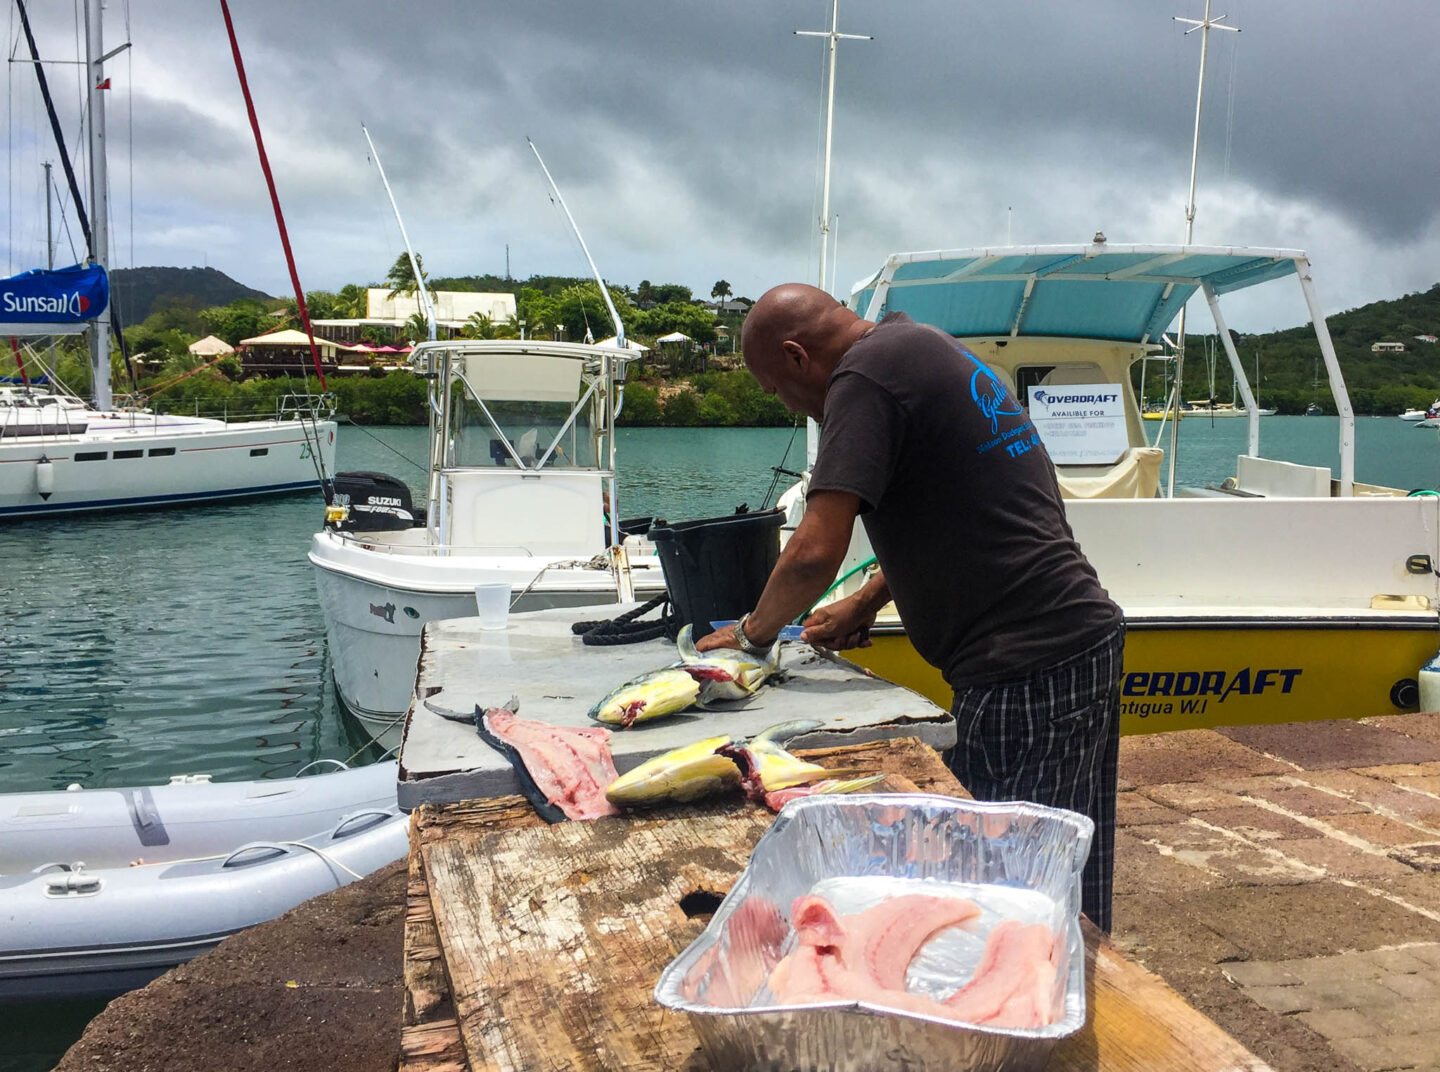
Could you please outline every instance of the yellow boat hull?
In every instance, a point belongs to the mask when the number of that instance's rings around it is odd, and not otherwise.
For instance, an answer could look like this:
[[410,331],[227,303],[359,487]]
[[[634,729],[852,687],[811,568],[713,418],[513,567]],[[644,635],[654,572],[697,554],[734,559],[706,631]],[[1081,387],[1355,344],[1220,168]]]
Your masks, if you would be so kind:
[[[1427,627],[1398,628],[1319,620],[1301,625],[1292,620],[1281,623],[1250,622],[1176,626],[1128,623],[1121,702],[1124,735],[1225,726],[1284,723],[1333,718],[1355,718],[1417,710],[1417,672],[1437,651],[1437,630],[1433,622]],[[938,671],[921,658],[902,631],[873,634],[873,647],[845,653],[848,658],[948,709],[953,695]]]

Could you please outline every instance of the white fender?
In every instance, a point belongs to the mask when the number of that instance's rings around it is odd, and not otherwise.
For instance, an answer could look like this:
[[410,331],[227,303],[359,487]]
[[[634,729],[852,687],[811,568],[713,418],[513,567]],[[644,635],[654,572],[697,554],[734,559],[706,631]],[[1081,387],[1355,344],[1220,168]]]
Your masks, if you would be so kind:
[[47,456],[43,455],[37,463],[35,473],[37,491],[42,499],[48,500],[54,490],[54,466]]

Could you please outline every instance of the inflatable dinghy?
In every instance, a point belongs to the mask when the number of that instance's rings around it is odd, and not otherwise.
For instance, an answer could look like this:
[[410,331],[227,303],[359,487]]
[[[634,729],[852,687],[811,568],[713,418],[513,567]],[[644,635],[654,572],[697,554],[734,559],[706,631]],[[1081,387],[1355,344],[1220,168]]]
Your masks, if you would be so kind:
[[394,762],[300,778],[230,783],[190,780],[141,789],[85,790],[6,795],[0,799],[0,1003],[114,995],[134,987],[216,945],[227,935],[273,918],[305,900],[351,882],[408,852],[408,819],[395,804]]

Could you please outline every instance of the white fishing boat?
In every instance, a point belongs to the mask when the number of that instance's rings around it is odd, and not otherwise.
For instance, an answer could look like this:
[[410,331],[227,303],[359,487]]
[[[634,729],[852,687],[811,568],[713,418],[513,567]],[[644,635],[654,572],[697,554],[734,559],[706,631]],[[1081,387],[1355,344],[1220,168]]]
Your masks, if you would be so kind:
[[1438,399],[1427,408],[1409,408],[1397,415],[1400,420],[1408,422],[1418,422],[1433,418],[1440,413],[1440,399]]
[[[1299,250],[1093,244],[1070,246],[990,248],[893,255],[851,294],[853,307],[869,320],[897,311],[942,329],[976,354],[1027,414],[1055,461],[1071,527],[1106,588],[1125,611],[1128,630],[1123,710],[1127,732],[1372,714],[1416,709],[1418,670],[1435,651],[1440,601],[1440,499],[1357,482],[1354,470],[1354,419],[1344,378],[1314,291],[1308,257]],[[1339,414],[1338,471],[1267,458],[1261,453],[1259,414],[1221,311],[1221,296],[1284,277],[1299,280]],[[1205,297],[1250,417],[1247,446],[1229,479],[1202,487],[1176,486],[1174,466],[1186,422],[1169,423],[1169,477],[1160,443],[1147,441],[1130,367],[1159,353],[1158,340],[1190,295]],[[938,674],[919,659],[894,614],[882,619],[873,646],[854,655],[883,675],[945,702],[949,694]],[[847,568],[857,568],[871,553],[859,527]],[[783,501],[795,523],[804,507],[798,486]],[[1088,400],[1103,395],[1115,402],[1099,414]],[[839,589],[847,592],[864,578],[859,573]]]
[[664,577],[653,547],[643,535],[622,533],[616,513],[614,423],[622,403],[625,374],[635,352],[610,346],[528,340],[451,340],[418,344],[411,363],[430,383],[429,466],[424,508],[415,510],[404,482],[376,474],[337,474],[336,503],[310,547],[337,690],[342,702],[373,732],[395,731],[411,699],[422,627],[431,620],[475,616],[477,584],[508,583],[517,610],[612,603],[664,594]]
[[[315,396],[293,395],[279,402],[273,416],[251,421],[230,421],[115,406],[110,383],[112,326],[107,277],[108,221],[105,145],[105,59],[99,3],[94,1],[86,9],[85,116],[90,174],[89,217],[79,209],[80,192],[72,188],[88,250],[86,263],[56,270],[37,270],[0,281],[0,333],[16,339],[85,333],[89,336],[92,399],[89,403],[64,392],[11,386],[0,398],[0,519],[97,512],[318,489],[333,469],[335,430],[328,403]],[[25,381],[24,357],[17,357],[17,371]]]
[[375,473],[338,473],[324,529],[314,536],[310,550],[338,696],[384,747],[396,747],[414,688],[422,628],[428,621],[477,615],[479,586],[509,585],[512,610],[607,604],[665,596],[664,574],[654,547],[644,535],[649,519],[638,519],[633,530],[619,520],[614,436],[629,366],[644,353],[631,347],[607,286],[535,145],[529,144],[586,257],[617,334],[602,344],[532,340],[436,341],[434,307],[368,130],[365,135],[403,236],[431,336],[411,353],[411,367],[429,383],[429,458],[425,507],[415,510],[405,482]]
[[408,819],[396,805],[396,762],[387,763],[285,779],[213,783],[204,775],[183,776],[160,786],[5,794],[0,805],[0,1002],[113,995],[138,985],[208,949],[230,934],[274,917],[309,898],[348,883],[408,852]]

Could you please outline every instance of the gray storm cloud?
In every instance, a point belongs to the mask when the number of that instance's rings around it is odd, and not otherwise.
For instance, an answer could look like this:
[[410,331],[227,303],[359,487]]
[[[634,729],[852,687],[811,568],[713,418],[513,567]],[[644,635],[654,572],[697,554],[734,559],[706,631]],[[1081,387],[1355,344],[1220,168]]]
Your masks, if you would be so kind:
[[[232,9],[306,287],[325,288],[381,277],[400,244],[359,128],[363,120],[376,140],[412,237],[437,275],[504,271],[507,244],[515,273],[583,274],[584,265],[523,141],[535,138],[608,277],[681,281],[706,294],[719,277],[752,296],[779,280],[814,277],[823,44],[792,32],[827,25],[825,0],[732,3],[532,2],[296,3],[236,0]],[[1199,17],[1203,0],[974,2],[845,0],[840,29],[875,37],[840,43],[832,207],[838,215],[836,281],[847,286],[895,250],[1019,242],[1080,242],[1101,228],[1115,241],[1172,242],[1181,239],[1200,43],[1170,16]],[[1314,255],[1322,298],[1333,311],[1431,285],[1440,275],[1435,184],[1440,148],[1432,129],[1440,94],[1428,54],[1440,34],[1440,3],[1398,0],[1357,5],[1338,0],[1239,0],[1216,7],[1244,32],[1212,36],[1202,136],[1196,242],[1304,247]],[[115,214],[134,230],[116,248],[138,264],[212,264],[248,284],[279,293],[286,280],[217,5],[133,0],[128,9],[132,51],[111,62],[110,131]],[[11,64],[9,264],[17,271],[36,263],[31,134],[40,121],[27,68]],[[67,58],[76,52],[71,12],[30,5],[42,48]],[[1241,327],[1258,330],[1294,321],[1293,312],[1259,303]],[[73,139],[77,92],[68,69],[53,70]],[[124,39],[122,11],[111,5],[106,41]]]

